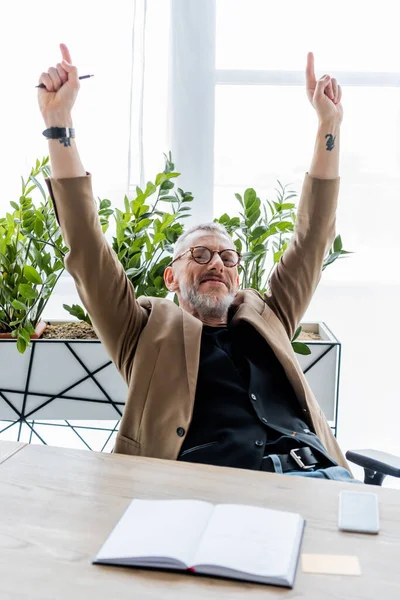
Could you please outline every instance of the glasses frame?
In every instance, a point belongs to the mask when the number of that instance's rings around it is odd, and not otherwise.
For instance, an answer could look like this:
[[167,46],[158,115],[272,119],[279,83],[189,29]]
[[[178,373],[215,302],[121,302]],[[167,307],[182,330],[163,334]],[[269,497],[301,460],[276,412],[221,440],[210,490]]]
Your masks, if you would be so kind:
[[[203,246],[195,246],[190,248],[176,258],[170,263],[171,265],[175,262],[180,259],[188,253],[190,252],[193,260],[198,264],[203,264],[201,265],[209,264],[212,260],[215,254],[219,254],[221,260],[226,268],[231,268],[235,267],[239,265],[242,258],[242,254],[232,248],[228,248],[220,251],[212,250],[207,247]],[[229,266],[224,263],[221,257],[221,253],[226,251],[231,251],[236,253],[238,257],[238,261],[233,265]],[[210,259],[206,262],[199,262],[193,255],[193,251],[199,248],[203,248],[207,250],[211,253]]]

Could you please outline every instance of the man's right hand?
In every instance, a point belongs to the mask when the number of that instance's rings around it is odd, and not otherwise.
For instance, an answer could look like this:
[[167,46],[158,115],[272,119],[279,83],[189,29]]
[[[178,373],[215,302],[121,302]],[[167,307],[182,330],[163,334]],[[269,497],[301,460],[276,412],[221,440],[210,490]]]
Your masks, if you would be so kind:
[[80,86],[77,69],[72,63],[70,52],[65,44],[60,44],[62,59],[61,63],[57,63],[56,67],[50,67],[48,71],[41,74],[39,83],[43,83],[47,87],[38,89],[38,99],[39,107],[45,123],[47,127],[72,127],[72,119],[71,114]]

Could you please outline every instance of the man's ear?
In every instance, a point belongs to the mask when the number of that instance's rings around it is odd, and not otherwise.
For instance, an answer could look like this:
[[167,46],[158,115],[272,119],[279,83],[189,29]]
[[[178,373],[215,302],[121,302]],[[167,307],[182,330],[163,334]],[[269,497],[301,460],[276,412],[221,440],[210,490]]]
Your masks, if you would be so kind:
[[172,292],[176,292],[179,288],[175,278],[175,274],[173,269],[170,265],[165,269],[164,274],[164,281],[168,290]]

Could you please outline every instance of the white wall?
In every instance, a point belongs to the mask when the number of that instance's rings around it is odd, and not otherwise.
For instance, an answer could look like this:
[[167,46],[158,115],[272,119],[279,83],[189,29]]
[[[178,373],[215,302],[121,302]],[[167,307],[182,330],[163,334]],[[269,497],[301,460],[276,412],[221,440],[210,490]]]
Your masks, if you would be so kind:
[[[305,320],[324,320],[342,344],[342,357],[339,401],[338,440],[343,450],[353,449],[370,448],[400,455],[399,421],[400,417],[399,352],[398,348],[400,331],[398,312],[400,304],[400,285],[387,283],[376,284],[329,281],[322,281],[305,316]],[[388,477],[383,484],[393,487],[400,487],[400,481]],[[355,467],[354,472],[357,477],[362,477],[362,470]]]

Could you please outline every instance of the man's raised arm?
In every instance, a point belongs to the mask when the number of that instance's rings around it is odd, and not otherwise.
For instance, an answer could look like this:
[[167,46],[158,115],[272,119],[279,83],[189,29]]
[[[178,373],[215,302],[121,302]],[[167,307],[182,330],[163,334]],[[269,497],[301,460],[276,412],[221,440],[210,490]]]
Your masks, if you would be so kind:
[[281,258],[270,279],[270,294],[265,297],[267,303],[281,321],[291,339],[310,302],[321,275],[324,258],[334,239],[337,201],[339,188],[339,154],[340,128],[343,116],[341,101],[342,91],[336,80],[325,75],[317,81],[315,75],[313,54],[309,53],[307,58],[306,79],[307,95],[318,116],[318,126],[314,152],[310,168],[305,178],[298,208],[295,230],[290,245]]
[[62,62],[41,75],[39,81],[45,88],[38,88],[38,102],[46,128],[46,137],[55,136],[48,141],[51,166],[51,178],[46,180],[65,242],[69,249],[65,259],[65,267],[74,279],[80,297],[91,318],[94,327],[115,364],[126,378],[130,360],[133,356],[140,333],[147,320],[147,313],[137,304],[133,288],[121,264],[103,235],[92,190],[91,179],[82,165],[73,135],[72,110],[80,87],[77,69],[73,64],[67,47],[61,43]]

